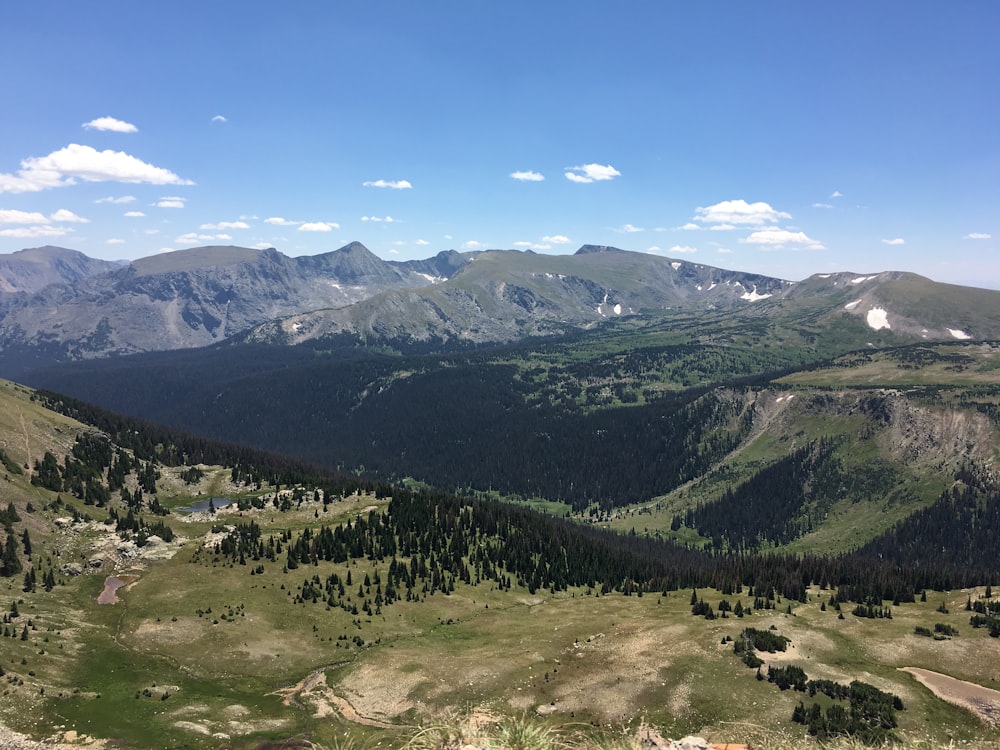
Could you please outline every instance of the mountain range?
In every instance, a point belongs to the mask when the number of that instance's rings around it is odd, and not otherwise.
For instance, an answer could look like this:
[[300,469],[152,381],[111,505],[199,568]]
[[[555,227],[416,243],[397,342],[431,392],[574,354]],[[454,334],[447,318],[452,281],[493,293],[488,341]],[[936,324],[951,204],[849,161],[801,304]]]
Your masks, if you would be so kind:
[[903,272],[819,274],[797,282],[603,246],[583,246],[573,255],[547,255],[508,250],[465,252],[445,251],[423,261],[383,261],[356,241],[326,254],[291,258],[275,250],[217,246],[193,248],[122,263],[95,260],[73,250],[45,246],[0,257],[0,373],[10,378],[48,364],[127,354],[206,346],[229,340],[285,345],[327,339],[403,344],[460,345],[507,342],[594,326],[611,319],[726,310],[751,317],[781,315],[793,309],[836,324],[851,316],[872,332],[893,333],[898,341],[1000,338],[1000,292],[953,286]]

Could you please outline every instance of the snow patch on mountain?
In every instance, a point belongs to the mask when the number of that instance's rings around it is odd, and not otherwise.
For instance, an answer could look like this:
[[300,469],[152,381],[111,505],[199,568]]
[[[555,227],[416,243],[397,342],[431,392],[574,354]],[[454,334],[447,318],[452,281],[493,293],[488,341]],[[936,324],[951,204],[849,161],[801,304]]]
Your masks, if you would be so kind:
[[972,338],[971,335],[959,329],[948,328],[949,333],[956,339],[963,340],[967,340]]
[[682,263],[677,261],[674,261],[670,264],[675,271],[679,269],[682,265]]
[[879,307],[874,307],[867,312],[866,319],[868,325],[876,331],[883,328],[890,329],[890,325],[887,319],[888,312],[884,309]]
[[874,279],[878,278],[877,273],[876,275],[859,277],[852,279],[850,283],[854,284],[858,284]]
[[844,305],[844,310],[852,310],[858,306],[863,300],[859,299],[848,303]]
[[759,294],[755,284],[752,291],[744,293],[741,297],[741,299],[752,302],[768,298],[773,295],[769,293]]

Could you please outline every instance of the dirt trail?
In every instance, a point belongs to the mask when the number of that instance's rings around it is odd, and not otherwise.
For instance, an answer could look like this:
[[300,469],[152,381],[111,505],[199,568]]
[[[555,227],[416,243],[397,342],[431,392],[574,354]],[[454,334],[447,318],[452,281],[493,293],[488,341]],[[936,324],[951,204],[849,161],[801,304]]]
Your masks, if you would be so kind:
[[[29,433],[25,421],[23,411],[19,412],[19,420],[22,431],[24,435],[25,445],[25,455],[24,466],[31,466],[31,455]],[[30,475],[30,468],[29,473]]]
[[943,700],[966,709],[973,713],[985,723],[1000,727],[1000,691],[986,688],[977,684],[959,680],[943,674],[920,668],[906,667],[899,670],[911,674],[922,684]]

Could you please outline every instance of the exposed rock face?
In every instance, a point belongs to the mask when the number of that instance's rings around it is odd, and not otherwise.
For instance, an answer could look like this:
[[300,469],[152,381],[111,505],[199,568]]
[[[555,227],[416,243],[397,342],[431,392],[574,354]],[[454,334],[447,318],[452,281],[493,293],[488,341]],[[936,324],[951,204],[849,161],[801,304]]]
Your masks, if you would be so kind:
[[96,275],[113,271],[122,267],[114,262],[93,259],[77,251],[50,246],[27,249],[11,254],[0,254],[0,293],[34,293],[52,284],[71,284]]
[[[310,310],[348,305],[389,289],[424,286],[440,279],[430,274],[383,261],[357,242],[343,248],[323,255],[290,258],[273,249],[261,250],[233,247],[204,247],[152,256],[125,266],[90,259],[77,252],[55,248],[42,248],[0,257],[0,284],[6,284],[9,294],[0,294],[0,357],[7,377],[44,363],[148,351],[206,346],[269,320]],[[456,262],[447,255],[440,261],[444,269]]]

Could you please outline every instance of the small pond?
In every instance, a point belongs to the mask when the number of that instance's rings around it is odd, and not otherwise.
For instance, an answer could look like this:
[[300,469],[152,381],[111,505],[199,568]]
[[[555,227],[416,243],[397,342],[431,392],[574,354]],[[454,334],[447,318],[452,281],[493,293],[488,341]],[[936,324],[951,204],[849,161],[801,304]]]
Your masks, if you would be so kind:
[[120,601],[117,596],[117,590],[128,583],[127,581],[115,576],[107,578],[103,589],[97,599],[98,604],[115,604]]

